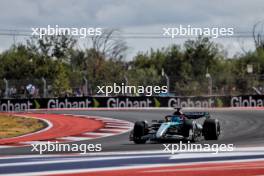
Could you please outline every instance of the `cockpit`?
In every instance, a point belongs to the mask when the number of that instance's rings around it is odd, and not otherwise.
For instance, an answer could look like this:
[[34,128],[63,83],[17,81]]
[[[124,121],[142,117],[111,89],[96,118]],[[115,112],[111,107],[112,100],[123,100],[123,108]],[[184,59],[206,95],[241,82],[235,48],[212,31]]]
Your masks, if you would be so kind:
[[168,122],[176,122],[180,123],[184,120],[183,119],[181,116],[177,115],[168,115],[170,116],[165,116],[165,121]]

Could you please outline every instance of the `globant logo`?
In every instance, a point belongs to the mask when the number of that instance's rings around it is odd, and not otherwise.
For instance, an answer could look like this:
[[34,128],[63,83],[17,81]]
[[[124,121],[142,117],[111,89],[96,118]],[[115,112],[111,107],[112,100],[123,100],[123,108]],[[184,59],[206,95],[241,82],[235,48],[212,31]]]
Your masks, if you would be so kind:
[[108,108],[112,108],[129,107],[151,107],[151,105],[152,101],[148,99],[144,100],[129,100],[127,97],[125,100],[121,100],[118,98],[110,98],[109,100],[108,98],[107,105]]
[[189,98],[185,100],[183,100],[179,98],[173,98],[169,99],[168,103],[168,107],[202,107],[209,108],[214,106],[214,100],[210,99],[201,101],[202,100],[192,100]]
[[252,96],[248,96],[250,97],[243,99],[243,97],[232,97],[231,102],[231,106],[234,107],[260,107],[264,106],[264,99],[253,99]]
[[0,100],[0,111],[4,112],[17,111],[17,112],[22,111],[28,110],[32,108],[33,104],[29,101],[22,103],[12,103],[9,99],[6,103],[2,103]]
[[90,107],[91,103],[91,101],[87,100],[89,99],[85,99],[84,101],[68,101],[68,99],[63,100],[65,101],[54,100],[56,99],[52,99],[48,101],[48,109],[53,108],[86,108]]

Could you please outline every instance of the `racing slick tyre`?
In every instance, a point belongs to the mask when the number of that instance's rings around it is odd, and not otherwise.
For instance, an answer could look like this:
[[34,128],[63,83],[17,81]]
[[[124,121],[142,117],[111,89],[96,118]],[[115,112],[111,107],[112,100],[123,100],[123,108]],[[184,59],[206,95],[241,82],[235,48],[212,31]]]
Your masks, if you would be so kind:
[[220,132],[220,124],[218,120],[216,119],[206,119],[203,125],[203,133],[205,140],[217,140],[219,138]]
[[184,122],[183,131],[185,139],[191,142],[195,142],[199,140],[197,135],[196,134],[196,126],[194,121],[192,120],[185,120]]
[[147,123],[143,121],[137,121],[134,126],[133,135],[133,140],[135,144],[145,144],[147,140],[148,139],[142,139],[142,135],[143,136],[147,134],[147,128],[148,130]]

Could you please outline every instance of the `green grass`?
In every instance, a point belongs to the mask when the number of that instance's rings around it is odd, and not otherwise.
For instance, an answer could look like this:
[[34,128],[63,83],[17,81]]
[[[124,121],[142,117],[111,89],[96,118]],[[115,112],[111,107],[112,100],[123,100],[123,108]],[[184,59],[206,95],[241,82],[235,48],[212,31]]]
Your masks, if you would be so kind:
[[40,120],[39,119],[31,118],[20,117],[9,115],[0,115],[0,139],[14,137],[26,134],[40,130],[46,127],[46,124]]

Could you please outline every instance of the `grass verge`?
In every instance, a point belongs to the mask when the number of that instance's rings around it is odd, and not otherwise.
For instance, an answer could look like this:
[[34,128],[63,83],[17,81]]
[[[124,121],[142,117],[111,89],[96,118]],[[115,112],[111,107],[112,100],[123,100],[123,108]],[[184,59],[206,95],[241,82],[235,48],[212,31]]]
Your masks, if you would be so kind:
[[47,126],[44,122],[38,119],[32,118],[19,117],[11,115],[2,115],[1,113],[0,118],[0,139],[14,137],[30,133],[41,130]]

